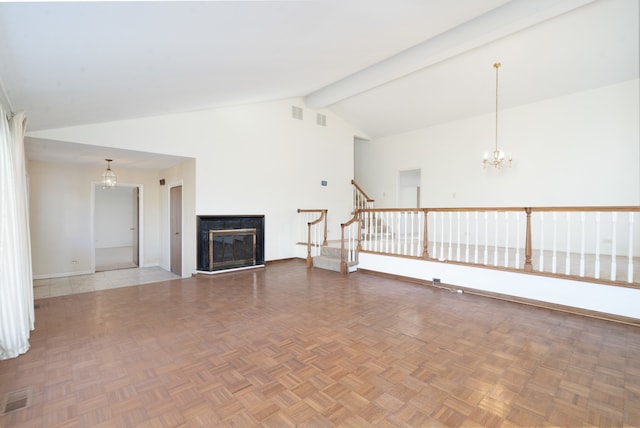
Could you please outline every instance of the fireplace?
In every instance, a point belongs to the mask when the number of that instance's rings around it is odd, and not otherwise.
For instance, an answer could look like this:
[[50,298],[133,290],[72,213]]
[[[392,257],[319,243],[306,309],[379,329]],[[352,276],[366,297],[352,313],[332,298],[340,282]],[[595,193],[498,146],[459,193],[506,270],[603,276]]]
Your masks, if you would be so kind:
[[213,273],[231,269],[246,268],[264,266],[264,216],[246,215],[239,216],[198,216],[198,264],[197,271],[203,273]]

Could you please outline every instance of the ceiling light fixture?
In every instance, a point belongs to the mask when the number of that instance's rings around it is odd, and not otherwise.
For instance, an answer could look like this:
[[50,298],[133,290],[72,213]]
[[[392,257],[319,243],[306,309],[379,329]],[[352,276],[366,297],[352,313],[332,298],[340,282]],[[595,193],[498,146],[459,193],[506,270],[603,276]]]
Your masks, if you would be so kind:
[[110,163],[112,162],[112,159],[105,159],[106,162],[107,160],[107,168],[105,172],[103,173],[102,178],[102,188],[105,189],[110,189],[115,188],[117,180],[116,181],[116,176],[113,172],[110,167]]
[[[498,149],[498,70],[502,63],[498,63],[492,64],[496,71],[496,107],[495,120],[496,124],[495,137],[495,148],[490,157],[489,153],[485,152],[484,156],[483,163],[485,169],[489,164],[495,168],[502,168],[505,157],[505,153]],[[512,161],[512,157],[510,154],[508,161],[509,167],[511,167]]]

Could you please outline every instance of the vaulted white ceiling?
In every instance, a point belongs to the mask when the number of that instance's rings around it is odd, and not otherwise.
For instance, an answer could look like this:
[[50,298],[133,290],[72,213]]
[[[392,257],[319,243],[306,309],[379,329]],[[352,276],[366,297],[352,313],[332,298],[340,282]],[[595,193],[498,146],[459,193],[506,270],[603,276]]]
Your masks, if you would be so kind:
[[638,0],[294,0],[290,1],[126,2],[88,2],[0,3],[0,78],[14,109],[27,111],[30,131],[303,96],[310,108],[329,108],[372,139],[492,111],[495,107],[495,61],[501,61],[500,78],[501,107],[511,107],[639,77]]

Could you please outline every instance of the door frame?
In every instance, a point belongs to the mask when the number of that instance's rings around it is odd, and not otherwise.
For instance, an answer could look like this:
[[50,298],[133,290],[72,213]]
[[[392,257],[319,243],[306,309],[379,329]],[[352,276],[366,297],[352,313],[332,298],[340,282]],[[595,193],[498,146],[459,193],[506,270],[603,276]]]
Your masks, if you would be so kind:
[[[144,197],[143,186],[142,184],[118,183],[118,187],[123,187],[138,188],[138,267],[140,268],[144,267],[144,242],[143,238],[144,234],[144,216],[143,203]],[[91,251],[91,272],[96,273],[95,266],[96,262],[95,257],[95,209],[96,187],[103,184],[99,181],[91,181],[90,212],[90,229]]]
[[[398,208],[416,208],[414,207],[399,207],[400,199],[401,187],[416,187],[416,200],[417,208],[419,208],[422,203],[421,192],[422,172],[420,167],[408,169],[397,170],[396,177],[396,197],[395,206]],[[403,173],[414,173],[416,170],[418,173],[417,186],[402,186],[402,177]]]

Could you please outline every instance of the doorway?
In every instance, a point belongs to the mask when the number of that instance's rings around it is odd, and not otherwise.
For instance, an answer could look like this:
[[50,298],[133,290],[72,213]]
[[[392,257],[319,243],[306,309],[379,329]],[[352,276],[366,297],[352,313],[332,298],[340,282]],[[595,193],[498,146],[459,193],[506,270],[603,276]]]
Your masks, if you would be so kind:
[[182,186],[178,185],[170,188],[170,268],[171,272],[182,275]]
[[140,189],[136,186],[121,186],[111,189],[104,189],[96,183],[94,195],[94,245],[95,267],[96,272],[139,267],[139,217]]
[[421,169],[415,169],[411,170],[398,171],[397,188],[397,208],[420,208],[421,198],[421,190],[420,186],[421,182]]

